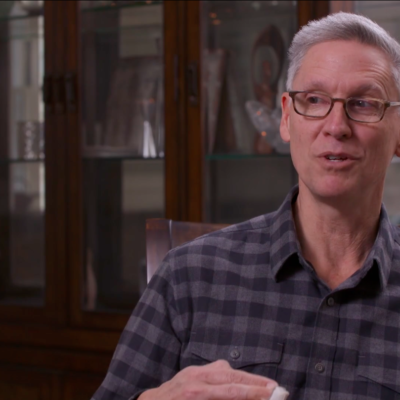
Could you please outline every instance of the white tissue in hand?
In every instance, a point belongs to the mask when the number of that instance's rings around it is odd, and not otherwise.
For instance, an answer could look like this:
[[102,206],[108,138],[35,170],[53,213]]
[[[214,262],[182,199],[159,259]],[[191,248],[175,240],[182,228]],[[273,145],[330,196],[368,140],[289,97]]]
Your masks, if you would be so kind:
[[286,400],[289,395],[289,392],[284,388],[280,386],[277,386],[274,390],[270,398],[270,400]]

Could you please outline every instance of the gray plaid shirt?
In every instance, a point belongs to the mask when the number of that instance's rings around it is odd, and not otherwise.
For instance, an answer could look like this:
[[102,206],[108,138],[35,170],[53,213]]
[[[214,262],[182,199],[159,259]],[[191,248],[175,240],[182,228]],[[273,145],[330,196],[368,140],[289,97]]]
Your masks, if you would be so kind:
[[291,191],[279,210],[204,236],[170,251],[149,285],[133,313],[120,339],[105,380],[94,396],[94,400],[122,400],[133,399],[146,389],[153,388],[170,379],[180,370],[191,365],[204,365],[219,359],[226,359],[232,367],[275,379],[291,393],[290,399],[319,400],[378,400],[400,399],[400,230],[390,223],[384,207],[381,212],[379,231],[374,245],[363,267],[334,290],[330,290],[317,276],[312,267],[303,257],[296,235],[291,209],[299,191],[297,187]]

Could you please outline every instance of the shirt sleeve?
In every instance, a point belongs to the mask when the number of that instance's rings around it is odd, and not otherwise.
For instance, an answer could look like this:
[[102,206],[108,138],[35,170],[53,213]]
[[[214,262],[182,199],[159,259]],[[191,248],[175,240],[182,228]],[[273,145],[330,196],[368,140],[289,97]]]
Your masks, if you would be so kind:
[[167,257],[151,280],[124,329],[110,364],[109,369],[103,382],[92,398],[92,400],[135,400],[143,391],[160,386],[164,382],[170,380],[179,370],[179,365],[181,345],[179,334],[182,330],[179,315],[176,310],[176,300],[173,290],[171,269]]

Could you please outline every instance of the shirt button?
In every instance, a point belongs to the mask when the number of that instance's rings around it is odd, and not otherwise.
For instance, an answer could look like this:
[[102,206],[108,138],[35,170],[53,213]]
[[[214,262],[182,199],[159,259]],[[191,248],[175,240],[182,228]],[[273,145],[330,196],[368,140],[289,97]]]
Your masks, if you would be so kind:
[[325,370],[325,368],[323,364],[321,363],[317,363],[315,366],[315,370],[319,373],[323,373]]
[[328,306],[332,306],[331,307],[335,305],[335,301],[334,298],[330,297],[329,297],[327,301]]
[[230,355],[232,359],[238,359],[240,357],[240,353],[238,349],[233,349],[232,351],[231,349]]

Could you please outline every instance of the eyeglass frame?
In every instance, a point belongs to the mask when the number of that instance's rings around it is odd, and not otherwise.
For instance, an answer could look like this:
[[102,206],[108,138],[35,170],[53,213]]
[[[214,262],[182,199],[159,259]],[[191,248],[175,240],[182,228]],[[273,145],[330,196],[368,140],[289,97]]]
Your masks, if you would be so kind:
[[311,116],[301,113],[296,109],[295,104],[295,98],[296,94],[301,93],[313,93],[318,94],[318,92],[312,91],[289,91],[288,93],[291,98],[293,102],[293,108],[297,114],[311,118],[325,118],[331,111],[333,107],[335,102],[339,102],[343,103],[343,107],[345,111],[347,117],[351,120],[356,122],[367,123],[375,123],[380,122],[383,118],[387,109],[392,106],[400,106],[400,102],[395,102],[381,99],[373,98],[366,98],[362,100],[372,100],[377,101],[383,105],[384,107],[382,114],[379,120],[375,121],[363,121],[352,118],[349,114],[347,110],[347,102],[351,99],[363,99],[356,97],[350,97],[346,99],[342,98],[334,98],[324,93],[320,93],[327,97],[329,97],[331,101],[330,107],[326,114],[322,116]]

